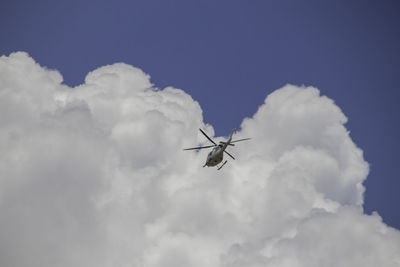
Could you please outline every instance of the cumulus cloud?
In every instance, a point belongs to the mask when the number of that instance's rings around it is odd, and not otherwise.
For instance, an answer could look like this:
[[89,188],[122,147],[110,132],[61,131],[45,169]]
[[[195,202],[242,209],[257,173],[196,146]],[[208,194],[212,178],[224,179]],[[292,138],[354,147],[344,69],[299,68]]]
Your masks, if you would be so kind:
[[347,118],[331,99],[321,96],[317,88],[288,85],[270,94],[253,117],[244,119],[237,137],[252,137],[252,141],[230,149],[239,159],[229,163],[220,171],[210,168],[202,168],[207,152],[184,152],[181,148],[207,143],[198,131],[200,126],[213,136],[213,127],[203,122],[201,106],[184,91],[170,87],[159,90],[150,81],[150,77],[139,69],[120,63],[101,67],[88,74],[84,84],[73,88],[63,85],[61,73],[42,67],[25,53],[20,52],[0,57],[0,215],[0,266],[400,266],[400,231],[385,225],[377,213],[370,215],[363,214],[363,183],[368,173],[368,164],[364,161],[362,151],[353,143],[345,126]]

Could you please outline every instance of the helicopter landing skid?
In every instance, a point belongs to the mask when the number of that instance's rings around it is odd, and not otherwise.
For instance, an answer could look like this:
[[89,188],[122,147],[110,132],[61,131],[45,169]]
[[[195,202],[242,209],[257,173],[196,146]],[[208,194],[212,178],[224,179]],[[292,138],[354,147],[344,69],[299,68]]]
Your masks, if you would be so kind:
[[225,160],[225,162],[219,167],[218,168],[219,171],[227,162],[227,160]]

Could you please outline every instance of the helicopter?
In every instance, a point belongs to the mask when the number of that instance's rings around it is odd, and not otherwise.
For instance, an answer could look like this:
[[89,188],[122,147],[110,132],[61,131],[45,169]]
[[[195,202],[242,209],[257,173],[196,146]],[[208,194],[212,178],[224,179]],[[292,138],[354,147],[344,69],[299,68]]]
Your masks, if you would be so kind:
[[[216,166],[223,161],[223,154],[225,153],[233,159],[235,160],[235,159],[230,153],[226,151],[227,146],[232,146],[236,145],[232,143],[248,140],[252,139],[250,138],[246,138],[233,141],[232,142],[232,137],[235,132],[236,134],[236,129],[233,129],[227,142],[219,142],[219,144],[215,143],[202,129],[199,129],[200,131],[213,145],[197,147],[183,149],[186,150],[195,150],[214,147],[213,148],[209,153],[206,162],[203,167],[208,166],[208,167],[212,167]],[[222,165],[218,167],[218,171],[219,170],[227,163],[227,159]]]

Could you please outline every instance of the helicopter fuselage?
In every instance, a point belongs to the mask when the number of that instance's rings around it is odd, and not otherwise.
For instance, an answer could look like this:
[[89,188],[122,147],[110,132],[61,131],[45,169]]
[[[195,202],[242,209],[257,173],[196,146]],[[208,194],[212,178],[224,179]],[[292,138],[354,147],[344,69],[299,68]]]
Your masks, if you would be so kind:
[[223,146],[215,146],[212,151],[208,154],[206,162],[204,166],[212,167],[218,165],[223,159],[223,153],[224,151]]

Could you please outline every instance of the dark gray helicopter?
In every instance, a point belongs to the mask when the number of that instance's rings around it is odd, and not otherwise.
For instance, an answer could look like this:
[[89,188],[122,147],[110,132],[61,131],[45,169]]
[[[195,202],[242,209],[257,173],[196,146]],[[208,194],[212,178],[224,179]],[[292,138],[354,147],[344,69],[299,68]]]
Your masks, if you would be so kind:
[[[227,142],[221,142],[217,144],[208,136],[206,134],[203,130],[199,129],[201,132],[213,145],[183,149],[186,150],[196,150],[205,148],[209,148],[213,147],[212,151],[208,154],[206,162],[203,167],[207,166],[209,167],[213,167],[217,165],[222,162],[224,152],[228,155],[233,159],[235,160],[235,159],[231,154],[226,151],[227,146],[234,146],[233,142],[234,143],[247,140],[249,140],[252,138],[246,138],[233,141],[232,142],[232,137],[235,132],[236,134],[236,129],[233,129]],[[225,162],[217,169],[219,170],[227,163],[226,159]]]

